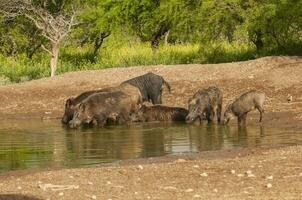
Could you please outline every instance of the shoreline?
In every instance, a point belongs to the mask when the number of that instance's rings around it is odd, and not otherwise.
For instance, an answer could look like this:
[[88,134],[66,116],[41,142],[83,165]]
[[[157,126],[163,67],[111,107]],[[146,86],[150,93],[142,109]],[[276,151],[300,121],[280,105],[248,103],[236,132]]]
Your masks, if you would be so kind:
[[[241,147],[229,149],[211,150],[198,152],[180,153],[174,154],[170,154],[162,156],[149,157],[133,158],[125,159],[121,160],[117,160],[113,162],[103,163],[85,167],[84,166],[72,167],[64,167],[42,168],[35,168],[15,170],[0,173],[0,178],[7,178],[11,176],[16,176],[16,175],[20,176],[36,174],[42,172],[51,171],[55,172],[55,171],[75,169],[79,169],[102,168],[119,167],[135,165],[158,164],[163,164],[176,161],[179,159],[194,160],[203,159],[201,160],[229,159],[233,159],[236,157],[244,157],[248,155],[253,154],[256,152],[262,152],[268,150],[274,150],[272,149],[279,150],[285,147],[245,147],[247,148]],[[286,146],[289,147],[296,145]]]
[[[42,199],[90,199],[94,196],[98,199],[211,199],[219,199],[223,198],[232,199],[298,199],[302,198],[302,169],[301,165],[302,145],[294,146],[274,148],[257,148],[227,151],[204,152],[190,155],[173,156],[144,159],[127,160],[114,165],[83,168],[45,170],[32,172],[16,173],[11,173],[0,176],[0,200],[1,194],[20,195]],[[48,184],[67,186],[76,186],[72,189],[56,190],[48,189],[44,190],[42,187]]]

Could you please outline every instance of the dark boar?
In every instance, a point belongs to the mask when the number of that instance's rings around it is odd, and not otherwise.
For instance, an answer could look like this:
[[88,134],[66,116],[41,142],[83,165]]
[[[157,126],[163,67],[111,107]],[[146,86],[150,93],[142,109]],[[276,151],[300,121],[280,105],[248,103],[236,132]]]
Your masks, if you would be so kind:
[[[107,122],[108,119],[116,118],[119,122],[123,122],[130,121],[130,114],[137,111],[139,107],[142,102],[142,98],[138,89],[132,86],[126,91],[127,93],[123,91],[107,92],[103,92],[94,94],[85,99],[75,107],[73,119],[69,123],[70,128],[77,128],[84,124],[88,124],[92,123],[100,127],[104,126]],[[133,90],[131,91],[129,89]]]
[[91,90],[93,91],[88,91],[81,94],[74,98],[72,97],[66,100],[65,105],[65,109],[64,114],[61,121],[64,124],[68,124],[69,121],[72,120],[74,114],[75,106],[77,105],[89,96],[96,93],[101,92],[101,90]]
[[228,123],[230,119],[234,118],[236,116],[239,124],[245,124],[246,122],[247,113],[255,109],[259,110],[260,116],[259,122],[263,121],[262,120],[262,115],[264,112],[263,106],[265,99],[265,93],[259,91],[253,90],[243,94],[232,103],[228,105],[226,110],[224,114],[224,123],[226,124]]
[[169,84],[165,81],[163,77],[160,76],[150,72],[149,73],[139,76],[123,82],[122,84],[126,84],[124,83],[130,84],[138,88],[139,88],[140,92],[141,92],[143,101],[149,101],[153,103],[154,104],[162,104],[162,94],[163,86],[165,85],[169,91],[170,93],[171,89],[171,88]]
[[131,116],[131,121],[147,122],[154,121],[185,121],[188,111],[187,109],[178,107],[171,107],[159,105],[151,106],[147,106],[143,105],[138,111],[137,113],[133,113]]
[[[74,113],[75,107],[85,99],[90,96],[97,93],[106,92],[123,91],[127,93],[127,91],[128,89],[130,93],[134,91],[139,92],[135,87],[129,84],[125,84],[115,87],[110,87],[98,90],[93,90],[84,92],[74,98],[72,97],[66,100],[64,114],[61,121],[64,124],[68,124],[70,120],[72,120]],[[138,94],[131,94],[135,96],[134,97],[135,99]]]
[[217,116],[217,120],[219,124],[221,119],[222,99],[222,93],[218,88],[214,86],[210,86],[209,88],[201,90],[194,94],[193,98],[189,100],[188,104],[189,112],[188,116],[186,118],[186,122],[189,123],[193,123],[198,117],[201,123],[202,120],[206,120],[209,122],[208,123],[213,121],[216,114]]

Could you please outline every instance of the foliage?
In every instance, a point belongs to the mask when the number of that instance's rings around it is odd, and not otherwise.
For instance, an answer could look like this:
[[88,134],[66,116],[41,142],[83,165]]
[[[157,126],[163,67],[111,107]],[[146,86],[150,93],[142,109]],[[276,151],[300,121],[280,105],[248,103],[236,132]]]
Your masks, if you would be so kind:
[[[78,23],[60,45],[60,55],[58,73],[77,70],[96,69],[111,67],[124,67],[138,65],[199,63],[210,63],[227,62],[250,59],[268,55],[301,55],[302,49],[302,0],[296,0],[157,0],[94,0],[88,1],[78,0],[74,1],[68,0],[33,0],[34,5],[44,8],[55,17],[63,12],[69,12],[75,9],[77,14],[76,18]],[[50,56],[42,50],[42,46],[50,47],[50,41],[44,38],[41,32],[32,21],[21,15],[14,17],[7,17],[0,7],[0,57],[0,77],[7,77],[12,81],[18,82],[27,77],[31,79],[47,76],[50,72],[48,68]]]

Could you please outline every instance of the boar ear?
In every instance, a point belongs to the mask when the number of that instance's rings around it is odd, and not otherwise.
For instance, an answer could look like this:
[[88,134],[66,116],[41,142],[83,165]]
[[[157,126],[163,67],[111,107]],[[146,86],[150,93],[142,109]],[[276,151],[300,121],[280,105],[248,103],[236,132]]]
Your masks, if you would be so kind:
[[143,104],[138,104],[138,110],[142,109],[144,106]]
[[73,105],[74,98],[72,97],[68,99],[67,98],[65,105],[67,107],[71,107],[69,106]]
[[190,103],[191,102],[193,104],[197,104],[198,99],[195,98],[191,99]]
[[85,110],[85,104],[81,103],[80,103],[79,107],[79,111],[84,112]]
[[142,104],[137,104],[138,111],[140,108],[141,110]]

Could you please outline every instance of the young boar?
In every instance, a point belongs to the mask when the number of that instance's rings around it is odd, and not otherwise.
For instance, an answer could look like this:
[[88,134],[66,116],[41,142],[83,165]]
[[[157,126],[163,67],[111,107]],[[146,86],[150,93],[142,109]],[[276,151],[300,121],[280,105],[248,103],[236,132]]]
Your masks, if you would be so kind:
[[133,113],[131,116],[131,121],[138,122],[142,122],[161,121],[169,121],[173,122],[178,121],[185,121],[186,117],[188,113],[188,110],[183,108],[177,107],[171,107],[159,105],[151,106],[146,107],[148,106],[143,105],[138,111],[137,113]]
[[131,86],[133,90],[138,90],[132,92],[138,95],[131,94],[130,90],[125,90],[128,92],[123,91],[107,92],[97,93],[90,96],[84,100],[79,104],[75,108],[73,118],[69,123],[70,128],[77,128],[85,124],[90,124],[92,123],[97,126],[102,127],[107,123],[108,119],[116,120],[121,123],[128,121],[130,121],[130,114],[137,111],[139,107],[142,102],[142,99],[138,89]]
[[222,98],[222,93],[218,88],[214,86],[210,86],[209,88],[201,90],[194,94],[193,98],[189,99],[188,106],[189,109],[189,113],[186,118],[186,122],[189,123],[193,123],[198,117],[201,123],[202,120],[207,120],[208,122],[209,123],[213,121],[215,117],[216,114],[217,116],[217,120],[219,124],[221,120]]
[[224,123],[227,124],[232,118],[237,117],[238,123],[241,124],[245,124],[246,122],[247,113],[253,110],[257,109],[260,113],[260,117],[259,122],[263,121],[262,120],[262,115],[264,112],[263,105],[265,101],[265,93],[259,91],[253,90],[243,94],[232,103],[228,106],[224,114]]

